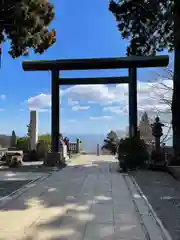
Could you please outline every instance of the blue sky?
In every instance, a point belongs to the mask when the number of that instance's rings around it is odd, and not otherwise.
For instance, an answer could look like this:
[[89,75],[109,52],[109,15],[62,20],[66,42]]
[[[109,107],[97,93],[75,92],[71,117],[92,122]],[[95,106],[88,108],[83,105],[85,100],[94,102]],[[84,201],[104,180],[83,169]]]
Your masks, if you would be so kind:
[[[35,108],[39,110],[39,133],[45,133],[50,132],[50,73],[46,72],[24,72],[22,69],[22,60],[30,60],[75,58],[118,57],[125,56],[128,42],[122,39],[117,29],[115,19],[108,10],[108,0],[93,0],[84,2],[83,0],[69,2],[64,0],[52,0],[55,5],[56,17],[51,27],[56,28],[57,34],[57,40],[55,45],[42,55],[36,55],[31,53],[29,57],[13,60],[8,54],[8,45],[6,42],[3,46],[2,66],[0,70],[0,79],[1,83],[0,92],[0,133],[10,134],[13,128],[19,136],[26,134],[27,130],[26,126],[29,122],[29,108]],[[126,128],[128,123],[127,104],[127,86],[121,85],[121,87],[113,85],[109,87],[107,86],[87,86],[83,87],[79,86],[69,86],[65,88],[61,88],[61,131],[69,134],[84,133],[105,133],[111,129],[116,130],[120,130]],[[64,77],[103,76],[114,76],[127,75],[127,70],[99,71],[72,71],[59,73]],[[139,84],[139,88],[148,99],[148,95],[147,81],[153,80],[162,70],[158,69],[144,69],[138,71],[138,82],[147,82],[143,85]]]

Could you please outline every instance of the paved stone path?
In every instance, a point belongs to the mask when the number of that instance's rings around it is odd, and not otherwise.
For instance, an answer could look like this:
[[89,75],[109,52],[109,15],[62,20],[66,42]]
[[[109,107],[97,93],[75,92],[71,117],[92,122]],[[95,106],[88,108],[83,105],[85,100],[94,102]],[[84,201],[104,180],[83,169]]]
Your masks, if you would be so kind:
[[147,205],[131,180],[128,176],[117,173],[117,165],[111,156],[81,156],[70,163],[68,167],[58,172],[54,172],[51,176],[42,181],[31,186],[24,194],[10,202],[1,209],[0,214],[0,240],[21,240],[93,240],[141,240],[145,239],[158,240],[170,240],[164,234],[158,226]]

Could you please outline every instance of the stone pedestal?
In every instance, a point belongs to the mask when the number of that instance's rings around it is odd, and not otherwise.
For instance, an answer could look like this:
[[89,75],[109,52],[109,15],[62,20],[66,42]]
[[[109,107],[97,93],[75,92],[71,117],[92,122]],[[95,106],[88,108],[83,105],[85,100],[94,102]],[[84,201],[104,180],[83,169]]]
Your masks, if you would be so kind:
[[53,153],[48,153],[44,161],[44,165],[49,166],[56,166],[65,167],[66,165],[64,157],[62,152],[55,153],[55,152]]

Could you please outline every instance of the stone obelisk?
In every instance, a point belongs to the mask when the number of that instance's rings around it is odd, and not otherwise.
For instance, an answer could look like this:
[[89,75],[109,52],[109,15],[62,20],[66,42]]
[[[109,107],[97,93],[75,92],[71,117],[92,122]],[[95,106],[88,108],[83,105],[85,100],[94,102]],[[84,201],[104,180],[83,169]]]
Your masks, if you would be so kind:
[[33,110],[34,111],[30,111],[30,123],[31,127],[30,142],[30,146],[31,150],[35,150],[36,149],[36,145],[38,141],[38,115],[37,111]]

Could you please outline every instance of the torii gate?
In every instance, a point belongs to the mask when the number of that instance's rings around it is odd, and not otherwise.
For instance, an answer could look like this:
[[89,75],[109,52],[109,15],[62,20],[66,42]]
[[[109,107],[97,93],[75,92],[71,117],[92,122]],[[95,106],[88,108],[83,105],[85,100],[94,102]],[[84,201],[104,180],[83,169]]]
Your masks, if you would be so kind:
[[[137,68],[160,67],[164,67],[168,65],[169,61],[169,56],[167,55],[165,56],[152,56],[147,57],[141,56],[136,56],[117,58],[105,58],[83,59],[72,59],[58,60],[36,61],[27,61],[23,62],[22,66],[25,71],[51,71],[51,100],[52,104],[51,119],[51,135],[52,153],[55,154],[59,153],[59,122],[60,118],[59,116],[60,112],[59,107],[59,85],[81,85],[88,84],[86,85],[95,84],[116,84],[125,83],[129,84],[129,136],[132,137],[137,135]],[[129,75],[121,77],[114,77],[82,78],[59,78],[59,71],[76,70],[84,70],[107,69],[119,69],[122,68],[129,68]]]

